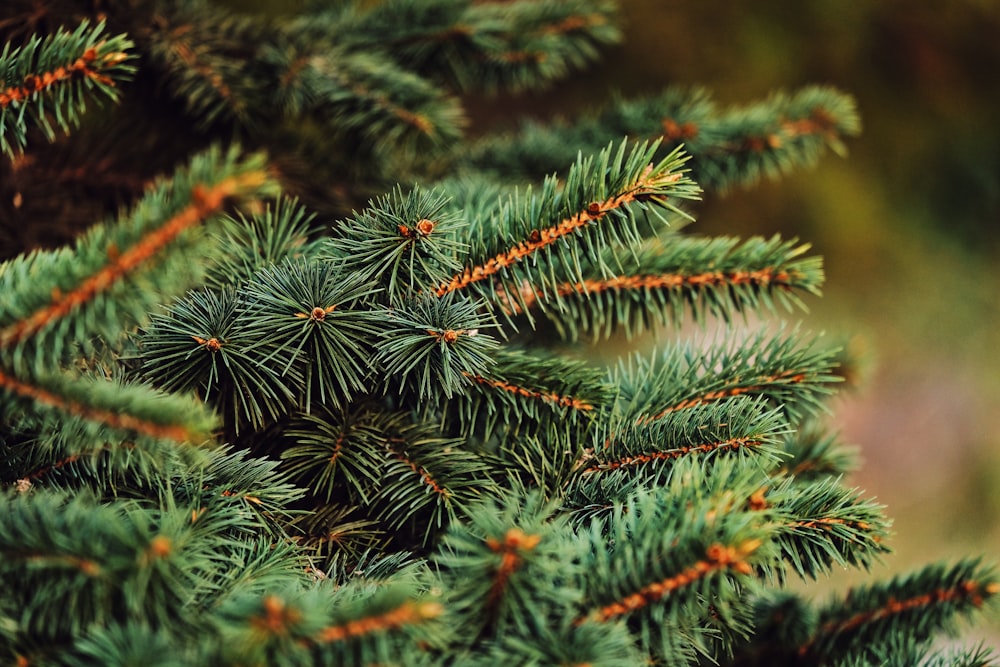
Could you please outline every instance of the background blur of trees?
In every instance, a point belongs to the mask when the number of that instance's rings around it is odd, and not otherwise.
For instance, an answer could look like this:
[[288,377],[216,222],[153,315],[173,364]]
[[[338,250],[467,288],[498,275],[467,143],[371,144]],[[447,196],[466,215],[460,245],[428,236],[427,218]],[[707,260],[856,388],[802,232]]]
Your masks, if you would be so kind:
[[[546,94],[526,97],[499,113],[484,103],[475,122],[501,125],[524,112],[542,117],[574,114],[600,104],[610,88],[632,95],[673,84],[706,86],[723,103],[747,102],[774,90],[809,83],[829,83],[856,95],[865,127],[862,137],[850,143],[849,158],[826,157],[817,169],[701,204],[693,231],[736,234],[780,232],[812,242],[825,259],[828,277],[824,299],[810,301],[809,326],[836,334],[859,334],[854,341],[871,361],[860,392],[840,399],[835,418],[847,440],[861,446],[863,466],[854,481],[889,507],[898,535],[881,574],[906,568],[927,558],[1000,553],[1000,275],[996,269],[1000,252],[1000,3],[984,0],[953,0],[946,3],[898,0],[737,1],[623,0],[626,39],[599,67]],[[1000,619],[993,619],[992,635],[1000,634]]]

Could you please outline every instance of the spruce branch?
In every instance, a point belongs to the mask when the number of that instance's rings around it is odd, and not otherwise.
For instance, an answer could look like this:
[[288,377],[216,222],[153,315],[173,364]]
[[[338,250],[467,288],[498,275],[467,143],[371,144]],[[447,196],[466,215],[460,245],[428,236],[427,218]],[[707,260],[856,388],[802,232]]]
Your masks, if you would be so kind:
[[380,332],[380,340],[375,360],[388,378],[393,378],[385,387],[398,383],[402,390],[416,393],[420,401],[437,397],[448,399],[459,393],[476,377],[487,373],[493,364],[492,353],[500,344],[486,332],[492,324],[481,315],[482,305],[467,298],[457,298],[454,293],[441,298],[430,296],[420,297],[389,312],[384,330]]
[[252,97],[261,95],[255,88],[261,83],[246,79],[247,59],[264,36],[264,31],[257,20],[195,1],[171,3],[156,3],[148,23],[137,30],[136,34],[151,66],[160,70],[166,87],[174,97],[182,101],[187,112],[204,128],[223,119],[233,119],[251,126],[254,121],[252,115],[256,102]]
[[130,79],[136,68],[130,62],[134,57],[127,52],[133,45],[124,35],[106,36],[103,22],[92,26],[85,20],[73,31],[61,30],[43,39],[34,35],[22,46],[13,49],[8,42],[0,53],[0,151],[12,157],[24,149],[28,141],[28,126],[40,128],[51,142],[55,137],[55,126],[65,132],[76,126],[89,98],[96,101],[105,98],[115,101],[120,97],[119,84]]
[[646,359],[636,356],[613,372],[611,381],[621,389],[616,412],[639,421],[655,421],[675,411],[736,396],[763,396],[783,408],[791,418],[821,410],[821,400],[838,380],[833,374],[835,350],[821,349],[814,341],[801,344],[795,336],[760,334],[702,351],[689,344],[666,347],[657,355]]
[[386,445],[387,454],[382,467],[379,487],[371,505],[378,510],[378,517],[398,533],[398,537],[405,537],[404,529],[414,534],[421,546],[427,546],[443,528],[463,513],[473,501],[496,493],[496,483],[490,476],[492,472],[487,460],[476,453],[465,449],[460,441],[441,438],[429,433],[425,425],[404,426]]
[[140,437],[196,443],[205,442],[216,420],[203,407],[184,397],[168,395],[148,387],[125,386],[91,378],[85,379],[69,377],[60,373],[42,373],[22,379],[0,370],[0,402],[10,425],[16,427],[19,422],[33,423],[43,431],[60,428],[60,420],[79,420],[88,426],[84,430],[91,442],[108,436],[108,431],[129,434]]
[[789,93],[776,93],[755,103],[720,110],[704,90],[670,89],[657,96],[634,99],[617,99],[598,115],[573,122],[549,124],[525,123],[518,133],[485,138],[457,161],[474,169],[525,179],[540,178],[571,159],[577,150],[594,151],[607,142],[625,135],[637,141],[659,138],[665,150],[681,145],[692,157],[691,168],[696,181],[709,191],[754,185],[761,177],[776,178],[798,168],[813,165],[827,149],[843,155],[845,139],[859,135],[861,124],[853,97],[831,87],[808,86]]
[[594,667],[630,667],[648,662],[650,658],[634,646],[627,627],[623,622],[615,625],[588,623],[577,626],[571,623],[564,623],[556,627],[550,626],[539,630],[536,634],[526,636],[512,633],[487,644],[488,651],[472,658],[468,664],[478,667],[487,667],[504,663],[517,664],[590,665]]
[[993,599],[1000,589],[994,571],[973,560],[965,560],[950,566],[933,565],[909,575],[897,577],[885,583],[853,589],[846,599],[835,599],[819,611],[817,627],[807,641],[798,647],[797,652],[800,656],[863,654],[901,634],[904,627],[907,635],[917,640],[929,639],[936,632],[953,630],[959,617],[974,613]]
[[884,545],[889,532],[889,522],[884,518],[883,507],[873,501],[862,499],[857,490],[842,487],[837,479],[829,477],[806,483],[778,483],[774,489],[763,489],[749,500],[754,508],[773,507],[779,511],[777,542],[785,560],[800,577],[816,578],[819,574],[829,572],[833,565],[857,567],[867,569],[883,554],[890,550]]
[[[293,520],[289,526],[290,540],[310,556],[314,571],[319,572],[321,578],[328,577],[343,583],[366,572],[365,561],[381,553],[389,541],[380,523],[372,518],[367,518],[358,507],[334,504],[316,506],[310,513],[304,513]],[[396,564],[400,565],[399,573],[404,570],[406,552],[400,552],[397,559],[386,557],[384,567],[389,568]]]
[[432,602],[419,603],[403,602],[403,603],[380,614],[375,613],[363,618],[330,625],[322,629],[316,639],[318,643],[340,643],[367,637],[373,634],[391,631],[413,624],[419,624],[438,617],[441,613],[441,606]]
[[486,375],[469,375],[470,383],[462,400],[447,405],[444,417],[450,423],[456,423],[463,436],[491,450],[505,451],[509,448],[518,448],[525,438],[536,437],[557,451],[567,450],[575,452],[602,409],[610,403],[612,388],[604,383],[601,372],[584,362],[566,359],[537,350],[523,350],[515,348],[500,348],[495,355],[495,364]]
[[394,62],[376,52],[355,52],[332,45],[327,50],[317,49],[317,45],[290,43],[264,47],[260,56],[261,75],[274,82],[270,108],[289,117],[315,117],[339,135],[352,135],[376,150],[401,150],[413,156],[420,150],[437,150],[460,138],[465,119],[459,102],[423,78],[398,68]]
[[296,443],[282,450],[283,468],[295,479],[299,480],[315,495],[329,502],[335,498],[352,504],[357,502],[368,504],[376,491],[380,476],[378,472],[385,455],[385,443],[399,423],[398,416],[381,412],[372,405],[334,411],[327,409],[299,416],[284,433]]
[[261,361],[294,386],[301,407],[308,413],[314,400],[343,406],[355,395],[366,390],[365,378],[371,371],[368,362],[378,332],[374,324],[374,314],[364,303],[365,299],[379,290],[362,274],[348,274],[342,266],[329,262],[287,261],[261,270],[242,288],[247,309],[241,316],[241,332],[253,341],[250,349],[260,356]]
[[[762,310],[805,308],[796,292],[818,294],[823,278],[821,261],[814,257],[801,257],[810,247],[775,237],[770,239],[752,238],[743,241],[722,237],[708,239],[676,235],[668,235],[646,241],[633,255],[621,258],[619,271],[610,277],[589,270],[582,281],[561,283],[553,288],[560,307],[545,309],[544,316],[554,323],[562,336],[572,339],[589,332],[595,338],[605,338],[622,328],[630,337],[658,324],[679,324],[689,316],[700,322],[710,315],[727,320],[734,316]],[[520,301],[511,301],[509,310],[517,315],[524,308],[536,308],[537,292],[523,290]]]
[[16,579],[24,583],[5,600],[5,610],[18,606],[22,620],[21,633],[51,642],[45,651],[63,645],[69,637],[85,634],[88,628],[127,618],[144,618],[155,624],[175,625],[192,594],[218,595],[221,571],[239,563],[249,547],[244,541],[228,538],[218,529],[241,521],[238,513],[204,513],[194,522],[190,512],[183,509],[162,511],[139,507],[136,503],[99,504],[91,494],[78,492],[71,497],[60,494],[44,493],[0,497],[3,510],[0,520],[0,571],[8,582]]
[[422,643],[430,647],[439,643],[442,631],[434,621],[445,611],[437,601],[423,598],[415,586],[405,581],[382,586],[373,586],[361,581],[334,588],[326,581],[315,587],[235,598],[219,611],[223,636],[220,644],[223,664],[306,664],[318,660],[325,664],[367,664],[386,661],[390,656],[411,653]]
[[992,667],[997,664],[994,652],[982,647],[958,650],[936,649],[925,642],[901,640],[878,646],[862,655],[853,655],[833,663],[836,667]]
[[788,430],[787,421],[778,409],[767,409],[763,400],[739,397],[719,402],[704,404],[669,413],[656,420],[636,422],[630,419],[608,424],[605,428],[596,430],[590,447],[581,461],[576,483],[594,486],[596,477],[613,475],[620,483],[632,476],[641,478],[646,486],[655,486],[669,479],[675,461],[685,458],[698,458],[705,466],[715,456],[731,455],[761,459],[759,465],[766,467],[777,459],[779,437]]
[[212,520],[235,512],[241,520],[227,526],[225,533],[251,543],[259,538],[272,547],[275,540],[284,536],[287,525],[299,515],[293,504],[305,495],[305,491],[291,483],[277,462],[268,459],[253,457],[245,450],[235,449],[227,446],[214,449],[208,455],[208,462],[198,467],[175,468],[176,479],[172,482],[174,502],[196,508],[191,517],[192,523],[201,520],[201,514],[212,513]]
[[[185,0],[103,4],[110,24],[130,32],[154,77],[121,112],[150,109],[142,96],[164,89],[201,123],[199,134],[234,131],[288,155],[286,178],[318,167],[296,151],[304,145],[323,167],[308,178],[334,227],[291,198],[258,201],[277,192],[262,158],[213,149],[150,190],[138,206],[64,250],[36,252],[0,266],[0,663],[77,665],[549,664],[628,665],[979,665],[985,653],[935,654],[933,637],[1000,592],[995,573],[973,560],[866,587],[818,608],[780,589],[791,572],[808,579],[837,566],[868,568],[883,552],[888,525],[879,506],[837,479],[850,463],[843,447],[811,421],[840,378],[837,353],[796,330],[747,335],[731,324],[735,317],[801,307],[800,297],[820,291],[822,267],[797,240],[681,237],[686,201],[700,195],[689,169],[718,189],[807,165],[859,130],[852,99],[831,88],[812,87],[725,111],[697,90],[612,104],[602,115],[575,125],[531,126],[504,146],[490,139],[448,155],[462,131],[461,108],[453,90],[539,87],[591,61],[599,47],[618,38],[613,5],[605,0],[344,3],[267,21]],[[638,356],[610,371],[519,327],[552,324],[568,340],[709,318],[724,320],[723,336]],[[28,82],[0,83],[9,119],[39,119],[49,134],[80,111],[52,105],[66,81],[81,89],[63,101],[116,94],[118,78],[87,73],[112,37],[31,80],[41,99],[19,107]],[[345,215],[378,184],[358,180],[419,167],[425,185],[396,189]],[[83,12],[72,0],[50,0],[45,24]],[[26,180],[47,172],[29,155],[10,165]],[[570,169],[528,190],[509,181],[552,173],[570,163]],[[171,159],[187,147],[133,152]],[[30,0],[15,0],[16,20],[23,22]]]
[[356,559],[349,559],[338,556],[334,558],[327,573],[328,577],[341,585],[351,581],[360,581],[375,585],[392,580],[401,581],[406,580],[419,584],[425,581],[430,569],[427,561],[410,552],[393,552],[381,553],[375,550],[367,550]]
[[[280,363],[265,364],[264,355],[256,345],[257,339],[244,331],[245,299],[239,296],[235,288],[229,287],[216,292],[207,290],[193,291],[174,303],[168,312],[153,314],[141,337],[142,375],[166,391],[194,391],[204,400],[215,406],[225,421],[226,431],[237,435],[248,427],[257,429],[287,413],[296,398],[288,381],[279,374]],[[292,361],[289,353],[280,357],[286,364]]]
[[141,436],[195,442],[203,441],[211,420],[200,407],[192,407],[188,400],[151,391],[147,386],[113,387],[105,382],[79,379],[56,369],[78,345],[85,345],[88,337],[104,335],[106,341],[119,340],[123,321],[140,321],[171,286],[169,280],[152,289],[159,271],[173,276],[174,286],[196,276],[187,257],[188,272],[173,271],[182,262],[181,249],[198,240],[198,227],[217,214],[234,197],[249,198],[266,191],[270,184],[260,157],[241,159],[235,151],[212,150],[197,158],[170,181],[162,181],[131,213],[113,224],[97,226],[77,242],[76,248],[34,253],[0,265],[0,283],[4,297],[0,303],[0,398],[8,410],[25,415],[37,410],[52,425],[55,413],[86,420],[98,428],[109,428]]
[[681,169],[684,159],[678,151],[657,162],[652,161],[657,145],[641,145],[628,150],[623,142],[616,151],[611,146],[592,158],[579,158],[560,185],[553,177],[546,180],[537,197],[529,191],[523,198],[514,198],[501,209],[493,223],[491,237],[474,238],[465,269],[437,287],[437,296],[469,289],[508,310],[515,301],[525,311],[523,292],[541,293],[546,297],[554,297],[548,272],[563,276],[562,280],[582,280],[581,263],[585,257],[603,270],[608,270],[601,260],[607,248],[633,245],[640,240],[639,219],[641,213],[660,218],[665,211],[678,211],[672,200],[696,197],[698,190]]
[[858,453],[856,449],[843,444],[836,434],[831,434],[815,423],[809,422],[788,437],[782,447],[789,456],[779,471],[800,481],[808,481],[829,476],[839,476],[855,471],[858,466]]
[[103,485],[110,485],[120,478],[121,471],[126,469],[133,474],[138,485],[149,484],[158,471],[178,464],[177,459],[195,460],[205,455],[206,450],[189,448],[176,448],[171,441],[148,438],[138,448],[133,441],[120,441],[110,438],[87,438],[89,424],[81,420],[55,433],[21,434],[19,438],[10,437],[0,448],[0,460],[4,461],[0,474],[0,486],[9,486],[26,491],[41,487],[69,490],[74,490],[92,485],[101,495],[104,491]]
[[327,240],[325,248],[330,257],[343,262],[349,270],[371,273],[373,280],[383,287],[390,303],[394,304],[411,297],[427,285],[440,283],[462,267],[459,258],[468,246],[460,240],[463,224],[460,212],[450,210],[448,198],[437,190],[428,190],[417,187],[405,194],[398,187],[390,193],[369,202],[367,208],[338,223],[333,237]]
[[448,593],[445,604],[462,628],[463,635],[480,641],[512,634],[526,638],[548,630],[552,620],[569,616],[580,601],[581,591],[573,585],[575,576],[579,576],[584,556],[579,542],[571,541],[565,516],[556,515],[557,504],[543,501],[541,494],[534,493],[524,497],[514,493],[501,504],[494,501],[483,502],[470,512],[468,522],[451,526],[432,559],[440,570],[443,584]]
[[[233,198],[252,198],[273,187],[264,169],[262,156],[241,159],[237,151],[212,150],[195,158],[187,168],[178,171],[170,181],[162,181],[127,216],[123,215],[115,224],[96,226],[78,241],[73,253],[62,251],[35,253],[1,265],[0,276],[4,297],[0,314],[0,346],[5,358],[37,364],[60,358],[72,333],[87,329],[95,333],[108,332],[107,339],[114,340],[118,336],[122,319],[142,320],[155,293],[146,293],[147,272],[157,264],[176,257],[178,242],[195,240],[184,234],[216,216]],[[137,303],[124,313],[126,289]]]
[[259,270],[287,259],[315,256],[319,242],[311,240],[320,234],[314,213],[306,209],[297,199],[281,196],[273,202],[268,202],[263,211],[246,216],[242,211],[237,211],[234,216],[225,216],[213,235],[221,250],[209,268],[205,279],[206,285],[215,290],[220,290],[251,278]]
[[322,39],[331,34],[337,35],[337,43],[353,50],[383,51],[402,67],[422,75],[442,80],[464,92],[483,90],[491,92],[542,87],[594,61],[601,47],[617,42],[620,38],[614,4],[604,2],[534,2],[474,3],[467,0],[436,0],[418,3],[393,0],[372,6],[347,5],[332,9],[326,8],[293,21],[290,29],[313,39]]
[[[638,492],[623,504],[616,504],[606,524],[595,522],[585,536],[593,544],[585,572],[585,609],[577,618],[577,623],[611,624],[626,619],[636,628],[642,650],[662,657],[699,653],[710,655],[714,652],[705,621],[711,616],[713,629],[727,635],[747,635],[750,612],[749,603],[741,592],[744,586],[749,585],[757,568],[770,563],[775,555],[770,541],[773,529],[734,504],[732,494],[751,485],[753,476],[730,467],[719,478],[709,477],[698,466],[686,464],[667,488]],[[608,541],[616,545],[612,551],[605,548]],[[711,610],[706,609],[705,600],[710,600]]]
[[485,41],[483,52],[464,62],[474,64],[468,73],[457,72],[456,81],[465,88],[475,87],[491,92],[504,89],[515,91],[542,86],[563,77],[574,69],[581,69],[597,59],[600,48],[618,42],[621,37],[617,25],[616,7],[612,3],[584,1],[556,2],[546,0],[542,2],[480,3],[471,5],[463,18],[473,25],[508,25],[496,39]]
[[116,665],[139,664],[149,667],[179,667],[190,664],[203,664],[209,660],[208,651],[182,642],[163,628],[155,629],[142,622],[112,624],[95,629],[77,643],[73,652],[65,657],[65,664],[75,667],[96,667],[100,665]]

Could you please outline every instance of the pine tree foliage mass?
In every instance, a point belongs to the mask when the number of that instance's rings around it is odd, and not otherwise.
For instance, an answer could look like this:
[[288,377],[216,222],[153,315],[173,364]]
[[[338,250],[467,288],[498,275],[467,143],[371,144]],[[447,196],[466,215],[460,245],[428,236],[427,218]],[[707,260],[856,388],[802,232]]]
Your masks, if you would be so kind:
[[[855,458],[824,423],[824,405],[844,378],[838,346],[791,323],[744,332],[752,316],[787,317],[821,291],[823,264],[798,239],[704,238],[689,231],[699,199],[808,166],[858,133],[861,124],[850,95],[817,85],[720,110],[703,89],[677,88],[643,99],[616,99],[587,118],[521,127],[464,142],[463,94],[507,95],[547,85],[586,66],[622,36],[614,4],[601,0],[316,2],[295,16],[262,17],[192,0],[82,2],[13,0],[0,12],[0,165],[3,238],[18,242],[0,268],[0,660],[15,665],[935,665],[994,665],[989,649],[940,651],[936,639],[991,603],[1000,589],[994,568],[973,558],[862,586],[823,603],[797,590],[844,567],[867,569],[888,551],[889,523],[880,505],[843,481]],[[585,358],[585,345],[693,322],[721,322],[721,331],[630,353],[605,368]]]

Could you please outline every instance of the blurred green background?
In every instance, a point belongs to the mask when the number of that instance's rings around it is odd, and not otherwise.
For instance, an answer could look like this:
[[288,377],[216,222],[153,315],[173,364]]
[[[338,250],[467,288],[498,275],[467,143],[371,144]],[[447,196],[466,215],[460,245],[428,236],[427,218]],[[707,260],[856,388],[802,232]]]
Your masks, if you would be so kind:
[[[1000,253],[1000,2],[955,0],[944,3],[865,0],[694,2],[675,0],[624,0],[625,41],[599,66],[545,93],[524,95],[498,113],[494,104],[473,105],[473,133],[488,126],[511,125],[520,114],[572,116],[600,105],[612,89],[633,96],[674,84],[706,86],[721,104],[747,103],[776,90],[812,83],[831,84],[856,95],[866,130],[850,143],[847,160],[828,154],[817,168],[746,191],[707,195],[692,231],[740,235],[781,233],[808,241],[826,258],[827,282],[824,298],[809,300],[811,312],[802,318],[808,328],[851,337],[870,361],[863,386],[835,401],[831,421],[849,442],[861,447],[862,467],[851,480],[886,505],[897,532],[879,576],[911,569],[931,561],[980,554],[995,562],[1000,551],[1000,276],[996,270]],[[1000,635],[1000,613],[972,632],[995,646]],[[841,586],[867,578],[847,571],[831,585]]]

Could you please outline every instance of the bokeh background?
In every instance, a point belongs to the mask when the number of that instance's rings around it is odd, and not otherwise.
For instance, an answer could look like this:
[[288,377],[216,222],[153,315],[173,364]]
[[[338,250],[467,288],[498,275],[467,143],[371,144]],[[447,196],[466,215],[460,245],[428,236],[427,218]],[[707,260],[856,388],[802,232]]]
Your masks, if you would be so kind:
[[[748,190],[706,197],[693,230],[707,233],[785,235],[809,241],[826,260],[827,280],[824,298],[809,300],[810,312],[801,318],[808,328],[848,337],[867,361],[862,386],[836,399],[830,421],[861,451],[862,467],[850,480],[886,505],[894,523],[893,553],[874,572],[880,576],[906,571],[931,561],[981,554],[995,562],[1000,554],[1000,114],[1000,3],[987,0],[912,1],[888,0],[733,1],[623,0],[625,39],[600,65],[545,93],[523,95],[510,105],[473,104],[473,132],[514,123],[519,115],[571,117],[598,107],[612,90],[635,96],[671,85],[703,85],[723,104],[747,103],[774,91],[811,83],[832,84],[856,96],[865,127],[862,137],[850,141],[846,160],[828,154],[816,168]],[[1000,646],[1000,613],[966,635]],[[846,572],[823,585],[839,588],[867,577]]]

